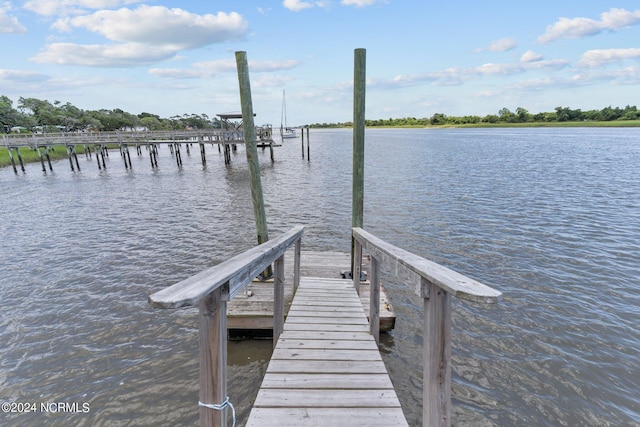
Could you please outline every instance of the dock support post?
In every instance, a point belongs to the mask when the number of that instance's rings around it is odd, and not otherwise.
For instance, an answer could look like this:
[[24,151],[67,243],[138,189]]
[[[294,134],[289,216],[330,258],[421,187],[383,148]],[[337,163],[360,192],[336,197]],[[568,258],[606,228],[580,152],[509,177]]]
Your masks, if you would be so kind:
[[78,171],[80,171],[79,160],[78,162],[77,154],[75,149],[75,145],[70,144],[66,146],[69,159],[72,172],[73,171],[75,171],[73,164],[73,160],[75,159],[75,161]]
[[284,324],[284,281],[285,277],[284,268],[285,257],[283,255],[274,262],[274,308],[273,341],[273,346],[275,347],[283,330]]
[[421,281],[422,295],[424,299],[424,328],[423,351],[423,426],[451,426],[451,295],[446,291],[422,278]]
[[222,288],[226,288],[226,292],[219,288],[201,299],[199,305],[199,347],[200,351],[199,368],[200,381],[199,402],[199,422],[201,427],[227,427],[227,407],[219,410],[209,408],[202,405],[221,405],[227,399],[227,380],[226,376],[227,354],[227,329],[226,310],[229,290],[228,284]]
[[22,172],[26,172],[25,171],[24,163],[22,158],[18,147],[16,147],[16,152],[18,157]]
[[360,289],[362,257],[362,244],[353,238],[353,248],[352,271],[352,275],[353,285],[355,290],[358,295],[360,294]]
[[298,288],[300,283],[301,263],[301,240],[297,240],[295,244],[294,257],[294,274],[293,291],[294,296]]
[[180,168],[182,166],[182,162],[180,150],[180,143],[176,142],[172,145],[175,145],[175,155],[177,164]]
[[201,156],[202,164],[204,167],[206,164],[205,145],[204,140],[204,136],[200,141],[199,143]]
[[[307,160],[310,161],[310,139],[309,132],[309,128],[307,125],[306,129],[307,137]],[[304,132],[304,129],[303,130]]]
[[[107,151],[106,145],[100,144],[95,149],[97,162],[99,169],[99,170],[106,169],[105,155],[105,151]],[[101,164],[101,160],[102,162],[102,167]]]
[[12,148],[9,148],[8,151],[9,157],[15,174],[19,174],[18,173],[14,158],[13,159]]
[[[353,132],[353,175],[352,198],[352,227],[363,228],[363,223],[364,180],[364,147],[365,125],[365,100],[366,78],[366,49],[359,48],[354,50],[354,109]],[[361,259],[356,260],[354,256],[354,239],[352,236],[351,257],[351,266],[357,261],[361,270]],[[359,280],[359,273],[356,277],[354,270],[351,274]]]
[[46,172],[46,170],[44,162],[44,158],[41,151],[41,147],[39,146],[36,147],[39,158],[41,162],[42,170],[44,172]]
[[377,344],[379,345],[380,326],[380,315],[379,311],[380,299],[380,267],[378,259],[372,256],[371,261],[370,294],[369,324],[370,328],[370,333],[374,338]]
[[[265,208],[260,174],[256,138],[257,140],[253,116],[252,100],[247,57],[244,51],[235,52],[237,67],[243,120],[244,132],[245,149],[251,180],[251,191],[259,245],[269,240],[268,235]],[[270,266],[262,273],[262,278],[264,279],[273,275]]]
[[302,155],[302,159],[306,158],[305,157],[304,142],[304,131],[302,131],[301,134],[301,143]]

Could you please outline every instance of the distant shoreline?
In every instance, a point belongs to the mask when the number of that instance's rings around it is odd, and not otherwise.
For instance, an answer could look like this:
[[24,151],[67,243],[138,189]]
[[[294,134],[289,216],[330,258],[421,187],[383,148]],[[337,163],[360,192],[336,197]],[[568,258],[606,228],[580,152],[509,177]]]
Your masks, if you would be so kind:
[[[640,127],[640,120],[625,120],[623,121],[617,120],[615,121],[576,121],[554,122],[539,122],[507,123],[503,122],[497,123],[455,124],[437,125],[410,125],[388,126],[367,126],[368,129],[384,128],[387,129],[399,129],[403,128],[412,129],[438,129],[461,128],[539,128],[541,127],[548,128],[586,127],[606,127],[610,128],[619,127]],[[339,126],[311,126],[311,128],[320,129],[333,129],[331,128],[342,129],[351,128],[351,126]]]

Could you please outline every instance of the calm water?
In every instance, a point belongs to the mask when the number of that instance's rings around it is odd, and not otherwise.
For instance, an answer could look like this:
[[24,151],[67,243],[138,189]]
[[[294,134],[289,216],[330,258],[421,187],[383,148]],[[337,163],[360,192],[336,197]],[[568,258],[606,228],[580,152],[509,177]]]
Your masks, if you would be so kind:
[[[419,130],[367,130],[366,157],[365,228],[390,242],[455,269],[504,292],[504,300],[495,307],[453,301],[453,425],[640,426],[640,330],[640,132],[633,129]],[[39,164],[27,165],[27,173],[15,175],[10,167],[0,171],[0,401],[71,403],[88,404],[89,412],[12,415],[0,413],[0,426],[78,425],[83,426],[193,425],[197,423],[198,362],[196,310],[151,310],[146,296],[254,245],[255,233],[244,151],[239,151],[228,168],[216,149],[208,148],[208,166],[203,169],[196,149],[179,170],[166,147],[160,150],[159,168],[152,171],[147,154],[132,157],[134,171],[126,171],[118,153],[112,153],[105,171],[99,171],[94,159],[81,159],[82,172],[71,172],[67,160],[54,163],[54,173],[42,174]],[[276,164],[268,162],[268,151],[261,155],[261,170],[271,236],[300,223],[308,225],[302,247],[308,250],[349,250],[351,174],[351,131],[313,131],[311,135],[311,163],[301,159],[299,142],[288,142],[276,151]],[[382,276],[398,317],[396,329],[382,339],[384,356],[411,426],[421,424],[421,300],[414,295],[411,278]],[[271,352],[271,341],[230,342],[229,394],[243,425]]]

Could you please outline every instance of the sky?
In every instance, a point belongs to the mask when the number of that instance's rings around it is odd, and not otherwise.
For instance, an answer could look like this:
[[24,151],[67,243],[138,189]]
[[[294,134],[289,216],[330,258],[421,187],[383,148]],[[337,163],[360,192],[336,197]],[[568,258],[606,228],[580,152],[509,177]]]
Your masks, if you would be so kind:
[[519,106],[532,113],[552,111],[559,106],[585,110],[640,104],[640,1],[540,0],[533,2],[506,1],[356,0],[238,0],[234,1],[102,0],[0,0],[0,95],[7,95],[17,107],[19,97],[68,102],[83,110],[119,108],[134,114],[147,112],[164,117],[187,114],[215,114],[241,111],[235,53],[243,50],[248,57],[255,123],[280,125],[284,90],[288,125],[353,121],[353,85],[354,49],[366,48],[366,119],[430,117],[437,112],[452,116],[497,114],[502,107],[515,111]]

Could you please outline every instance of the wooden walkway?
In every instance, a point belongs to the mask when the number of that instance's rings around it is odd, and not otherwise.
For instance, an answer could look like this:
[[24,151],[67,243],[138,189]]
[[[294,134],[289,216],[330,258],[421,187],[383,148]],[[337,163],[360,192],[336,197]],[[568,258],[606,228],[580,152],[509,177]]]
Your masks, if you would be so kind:
[[[299,225],[278,237],[254,247],[219,264],[149,296],[149,302],[153,307],[172,308],[198,304],[199,310],[200,385],[199,406],[200,425],[204,427],[225,426],[229,403],[226,381],[227,349],[227,303],[246,289],[252,280],[272,264],[274,273],[273,334],[278,339],[264,379],[249,417],[248,426],[403,426],[408,425],[376,344],[381,264],[388,269],[413,273],[421,279],[416,292],[424,301],[423,390],[423,426],[451,426],[451,297],[487,304],[499,302],[502,293],[448,268],[394,246],[360,228],[352,228],[354,247],[354,267],[357,279],[363,250],[370,255],[370,307],[373,324],[369,323],[355,288],[361,282],[310,274],[301,274],[301,243],[304,227]],[[285,322],[285,255],[290,247],[294,249],[293,276],[295,295]],[[308,255],[321,261],[326,255]]]
[[368,321],[361,302],[353,287],[352,280],[302,277],[285,323],[283,332],[275,348],[261,387],[246,426],[334,426],[339,425],[360,426],[399,426],[408,425],[373,336],[369,334]]
[[[248,286],[247,291],[237,295],[228,303],[227,322],[228,329],[233,331],[233,336],[242,336],[251,332],[260,337],[259,331],[265,330],[268,335],[273,328],[273,308],[274,294],[272,281],[262,282],[255,280]],[[350,271],[350,253],[327,251],[323,252],[307,251],[301,251],[301,272],[302,276],[314,277],[341,278],[341,271]],[[380,331],[386,332],[394,329],[396,317],[383,286],[381,290],[379,309],[380,313]],[[285,316],[288,312],[293,299],[293,262],[285,262],[285,284],[284,288],[285,308]],[[360,284],[360,300],[368,318],[369,306],[370,283],[367,281]],[[292,249],[286,253],[286,260],[292,260],[294,256]],[[363,265],[363,271],[369,271],[369,262],[365,259]]]

